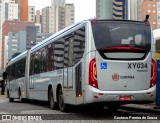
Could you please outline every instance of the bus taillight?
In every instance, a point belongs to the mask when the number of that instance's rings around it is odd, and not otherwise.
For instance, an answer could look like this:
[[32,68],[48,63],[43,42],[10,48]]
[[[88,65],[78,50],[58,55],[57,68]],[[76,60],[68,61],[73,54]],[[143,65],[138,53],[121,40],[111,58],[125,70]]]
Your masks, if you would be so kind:
[[96,61],[95,57],[94,59],[91,60],[89,66],[89,85],[94,86],[92,87],[98,88],[97,75]]
[[154,86],[156,83],[157,74],[156,71],[156,64],[155,60],[152,59],[151,71],[151,75],[150,88]]

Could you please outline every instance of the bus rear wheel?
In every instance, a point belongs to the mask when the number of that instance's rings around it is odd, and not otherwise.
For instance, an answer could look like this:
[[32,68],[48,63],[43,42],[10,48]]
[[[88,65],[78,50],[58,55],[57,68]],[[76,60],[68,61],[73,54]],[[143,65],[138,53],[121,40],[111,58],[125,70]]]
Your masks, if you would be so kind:
[[14,98],[11,98],[9,92],[8,93],[9,102],[13,102],[14,100]]
[[59,105],[59,109],[63,112],[69,111],[68,110],[68,105],[64,103],[64,99],[63,95],[62,88],[59,90],[58,101]]
[[58,109],[58,105],[54,100],[53,89],[51,89],[49,95],[49,101],[50,107],[53,111],[54,110]]

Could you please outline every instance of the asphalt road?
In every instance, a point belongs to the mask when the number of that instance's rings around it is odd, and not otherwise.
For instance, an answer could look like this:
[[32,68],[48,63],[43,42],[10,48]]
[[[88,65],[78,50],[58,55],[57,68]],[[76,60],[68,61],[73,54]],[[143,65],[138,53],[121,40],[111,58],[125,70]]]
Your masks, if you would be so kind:
[[[14,102],[10,103],[7,98],[1,96],[0,99],[0,114],[11,114],[17,116],[28,116],[32,115],[35,116],[39,116],[43,119],[41,120],[66,120],[64,121],[73,120],[91,120],[95,121],[102,120],[109,120],[120,119],[125,118],[123,119],[129,118],[133,119],[134,117],[137,121],[137,119],[145,117],[149,117],[153,118],[156,117],[160,119],[160,114],[148,112],[141,110],[134,110],[121,107],[118,111],[114,112],[110,112],[107,108],[99,109],[83,106],[85,107],[72,107],[72,108],[68,113],[64,113],[58,110],[50,110],[49,106],[47,102],[32,101],[28,101],[25,103],[20,103],[19,100],[15,100]],[[157,122],[157,120],[149,120],[149,122]],[[117,121],[119,120],[114,120]]]

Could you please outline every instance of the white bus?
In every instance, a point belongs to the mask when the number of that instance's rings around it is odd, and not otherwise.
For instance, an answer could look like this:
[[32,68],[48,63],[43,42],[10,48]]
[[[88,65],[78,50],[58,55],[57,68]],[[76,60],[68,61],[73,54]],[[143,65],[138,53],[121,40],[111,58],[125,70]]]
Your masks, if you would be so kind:
[[98,106],[108,106],[108,108],[112,110],[117,109],[119,105],[130,103],[146,103],[155,101],[156,77],[156,72],[155,49],[151,28],[149,22],[130,21],[118,20],[87,20],[66,28],[50,37],[27,51],[12,59],[8,64],[6,69],[7,77],[7,93],[8,97],[11,102],[16,98],[21,100],[26,99],[32,99],[36,100],[49,101],[51,109],[59,108],[62,111],[66,111],[69,105],[99,104]]

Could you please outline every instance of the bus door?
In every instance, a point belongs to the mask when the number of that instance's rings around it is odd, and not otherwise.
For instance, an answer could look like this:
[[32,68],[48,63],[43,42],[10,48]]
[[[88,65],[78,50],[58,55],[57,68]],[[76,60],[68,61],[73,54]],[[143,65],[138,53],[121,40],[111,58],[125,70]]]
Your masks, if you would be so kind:
[[72,68],[73,62],[73,45],[74,41],[73,34],[65,38],[65,46],[64,61],[64,77],[63,84],[64,88],[73,88],[73,66]]

